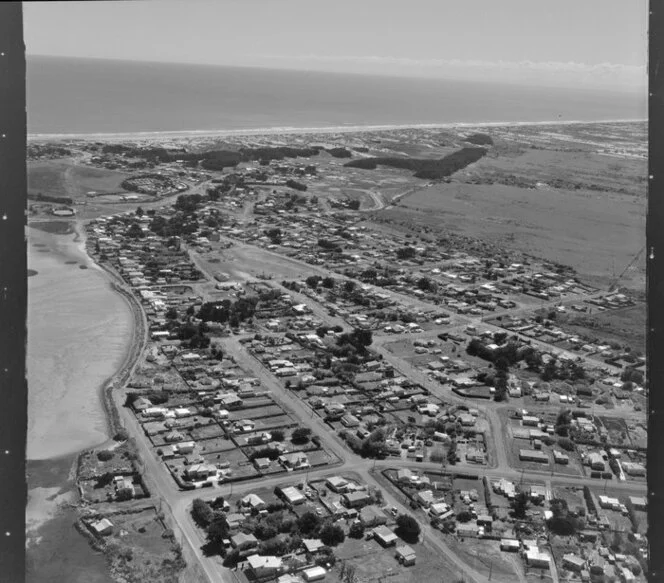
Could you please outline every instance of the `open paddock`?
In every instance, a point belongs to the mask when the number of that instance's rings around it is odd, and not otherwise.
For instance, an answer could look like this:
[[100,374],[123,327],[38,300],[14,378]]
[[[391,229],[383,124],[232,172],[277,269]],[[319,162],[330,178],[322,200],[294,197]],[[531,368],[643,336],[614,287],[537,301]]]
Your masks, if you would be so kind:
[[209,439],[223,436],[225,433],[219,424],[212,420],[208,423],[200,426],[191,430],[190,433],[193,439],[197,441]]
[[[411,545],[417,556],[415,565],[408,567],[403,566],[396,560],[394,547],[384,548],[374,541],[348,539],[334,550],[339,560],[329,575],[331,583],[341,583],[340,572],[340,562],[354,566],[356,575],[365,583],[417,583],[425,581],[440,581],[441,572],[445,574],[445,581],[455,581],[461,578],[462,574],[445,556],[422,543]],[[404,543],[398,541],[397,546]]]
[[[401,199],[399,206],[379,211],[379,216],[392,220],[435,229],[451,229],[459,233],[475,237],[480,236],[489,241],[574,267],[580,274],[604,279],[608,282],[613,272],[613,264],[626,266],[644,245],[645,197],[636,197],[624,194],[581,190],[534,190],[510,186],[467,184],[452,181],[421,189]],[[644,282],[643,260],[636,271],[629,273],[623,284],[642,287]],[[578,249],[585,249],[583,254],[578,254]]]
[[88,192],[94,192],[98,194],[124,192],[120,185],[129,174],[117,171],[80,165],[70,159],[62,159],[58,160],[51,160],[29,161],[27,167],[28,193],[32,195],[39,193],[50,196],[69,197],[75,199],[85,198]]
[[183,439],[175,441],[170,441],[165,438],[170,432],[170,430],[166,432],[152,435],[148,436],[154,447],[158,447],[157,448],[170,445],[175,445],[178,443],[189,441],[192,441],[190,434],[184,432],[181,428],[177,428],[177,430],[183,437]]
[[153,553],[158,553],[163,550],[164,542],[162,535],[166,529],[164,523],[159,519],[155,508],[148,508],[139,513],[131,514],[116,514],[109,517],[114,526],[114,533],[122,533],[121,536],[123,543],[134,548],[141,548],[144,552]]
[[237,449],[234,443],[229,439],[224,436],[214,437],[215,438],[205,439],[197,442],[197,444],[200,448],[201,452],[212,453],[217,453],[221,452],[225,453]]
[[281,415],[283,414],[283,410],[279,405],[273,404],[269,404],[265,406],[248,409],[244,408],[240,410],[229,411],[229,420],[234,421],[242,419],[257,419],[263,417],[267,417]]

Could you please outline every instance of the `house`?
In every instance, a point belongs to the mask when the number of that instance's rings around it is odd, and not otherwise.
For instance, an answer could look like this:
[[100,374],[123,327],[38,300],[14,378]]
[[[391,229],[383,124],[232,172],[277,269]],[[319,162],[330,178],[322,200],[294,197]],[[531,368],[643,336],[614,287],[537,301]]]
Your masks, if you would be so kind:
[[184,435],[180,432],[176,430],[173,430],[165,435],[164,440],[169,443],[172,443],[184,440]]
[[252,534],[239,533],[231,537],[231,543],[234,548],[241,550],[246,550],[256,548],[258,544],[258,539]]
[[296,453],[287,454],[279,456],[279,462],[287,469],[299,469],[311,467],[309,463],[308,458],[305,453],[299,452],[294,452]]
[[415,496],[416,501],[420,503],[425,508],[429,507],[435,500],[432,490],[426,490],[424,491],[418,492]]
[[472,415],[466,414],[462,414],[458,416],[457,415],[457,420],[463,425],[461,426],[470,427],[471,427],[475,425],[475,419]]
[[372,500],[371,496],[368,491],[361,491],[350,492],[342,495],[342,499],[346,507],[351,508],[355,508],[364,506],[370,503]]
[[185,474],[189,479],[194,480],[203,480],[217,475],[217,469],[215,465],[209,464],[201,463],[203,464],[195,464],[190,466],[185,469]]
[[266,503],[257,495],[252,493],[241,499],[242,506],[250,508],[257,511],[262,510],[266,507]]
[[143,397],[139,397],[132,402],[132,408],[137,412],[141,412],[147,409],[152,407],[153,405],[149,399]]
[[588,542],[595,543],[597,540],[599,535],[598,531],[590,530],[586,529],[578,532],[578,537],[581,542]]
[[540,421],[538,417],[532,416],[523,416],[522,421],[522,425],[525,426],[532,426],[536,427],[538,426]]
[[528,566],[533,567],[545,569],[550,569],[550,556],[547,554],[540,551],[536,548],[528,548],[524,553],[524,557]]
[[609,497],[602,495],[598,495],[598,499],[600,507],[604,509],[611,509],[616,510],[620,509],[620,501],[616,498]]
[[478,528],[477,524],[473,523],[461,523],[457,524],[456,531],[457,536],[461,538],[466,537],[476,538],[478,535]]
[[541,502],[545,500],[547,496],[547,490],[545,486],[541,486],[531,485],[529,495],[533,502]]
[[270,467],[271,461],[269,458],[256,458],[253,460],[256,468],[260,470],[261,469],[266,469]]
[[338,476],[334,476],[326,479],[326,485],[333,491],[337,493],[343,493],[348,492],[349,482],[343,478]]
[[622,465],[623,470],[627,475],[632,476],[646,476],[646,468],[642,464],[631,462],[623,462]]
[[493,523],[493,518],[492,520],[491,516],[485,515],[479,515],[476,521],[478,526],[491,527]]
[[569,465],[569,456],[557,450],[553,450],[554,463],[565,465]]
[[305,548],[306,552],[311,554],[315,553],[325,546],[323,542],[319,539],[302,539],[302,543]]
[[572,553],[567,554],[563,555],[562,562],[563,568],[567,569],[571,571],[578,572],[582,571],[585,567],[586,561],[580,557]]
[[605,471],[606,467],[603,457],[599,453],[595,452],[588,453],[587,460],[588,464],[592,470],[601,471]]
[[215,403],[219,404],[223,407],[227,409],[232,409],[241,407],[243,403],[242,399],[238,395],[234,393],[219,393],[213,399]]
[[368,528],[386,524],[387,520],[387,516],[379,509],[370,505],[362,508],[359,514],[359,518],[363,526]]
[[384,547],[395,545],[398,540],[398,536],[387,527],[382,525],[373,529],[373,537]]
[[245,518],[244,515],[237,513],[230,513],[226,515],[226,521],[230,529],[234,529],[239,528],[244,521]]
[[520,548],[520,542],[515,539],[501,539],[500,544],[500,550],[506,552],[518,552]]
[[308,569],[305,569],[302,573],[303,578],[307,583],[320,580],[325,578],[326,572],[324,568],[320,566],[316,566]]
[[404,546],[397,547],[395,555],[397,559],[402,565],[406,566],[410,566],[415,564],[416,560],[416,553],[411,547],[407,545],[402,545]]
[[132,479],[130,477],[120,476],[116,476],[113,481],[114,481],[117,496],[124,496],[128,498],[133,498],[135,495],[135,490]]
[[548,463],[549,459],[548,455],[542,451],[519,449],[519,459],[522,461],[527,461],[541,463]]
[[287,487],[280,490],[281,494],[286,501],[292,505],[298,505],[303,503],[306,501],[306,497],[296,488],[291,486],[292,487]]
[[113,531],[113,524],[106,518],[102,518],[101,520],[97,521],[91,523],[90,526],[94,533],[100,536],[106,536],[110,535]]
[[253,554],[247,557],[245,570],[253,574],[255,579],[267,578],[271,578],[278,574],[283,568],[282,560],[280,557],[272,556],[262,556],[257,554]]
[[442,518],[446,513],[450,512],[450,508],[448,504],[444,502],[439,502],[433,503],[429,506],[429,511],[430,515],[435,517]]
[[403,469],[398,470],[397,475],[397,481],[402,483],[405,482],[412,482],[413,480],[413,474],[411,470],[405,468]]
[[341,421],[342,424],[346,427],[352,428],[360,425],[360,420],[356,417],[355,416],[350,414],[345,414],[347,415],[342,416]]
[[178,454],[183,455],[192,454],[195,448],[195,442],[190,441],[186,442],[180,443],[175,446],[177,449]]
[[647,499],[644,497],[637,497],[631,496],[630,495],[629,500],[636,510],[646,510],[647,508]]

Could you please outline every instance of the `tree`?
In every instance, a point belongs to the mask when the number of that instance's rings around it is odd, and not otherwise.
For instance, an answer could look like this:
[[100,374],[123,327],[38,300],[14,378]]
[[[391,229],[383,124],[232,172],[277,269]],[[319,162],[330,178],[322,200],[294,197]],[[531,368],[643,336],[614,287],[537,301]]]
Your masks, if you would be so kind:
[[176,309],[177,308],[171,307],[165,312],[165,317],[170,320],[176,320],[178,316],[178,313]]
[[528,494],[525,492],[519,492],[515,497],[511,504],[513,515],[516,518],[521,519],[525,518],[529,500]]
[[208,541],[215,545],[222,546],[224,539],[228,538],[230,531],[225,517],[217,515],[208,526]]
[[292,443],[299,445],[308,443],[312,432],[311,429],[304,427],[299,427],[292,432],[291,439]]
[[270,432],[273,441],[275,441],[280,442],[284,440],[285,436],[284,431],[280,429],[275,429]]
[[341,543],[345,540],[345,534],[343,530],[340,526],[333,524],[328,524],[321,529],[320,538],[323,543],[328,546],[335,546]]
[[208,503],[199,498],[193,500],[191,513],[194,521],[200,528],[207,528],[211,523],[215,517],[214,512]]
[[138,206],[135,212],[136,216],[141,217],[144,215],[144,211],[143,211],[142,207]]
[[452,439],[449,445],[447,453],[447,462],[451,465],[455,465],[457,461],[457,448],[456,439]]
[[314,513],[309,511],[304,513],[298,518],[297,523],[298,528],[301,534],[305,535],[309,535],[317,532],[320,527],[321,523],[321,519]]
[[560,410],[560,412],[556,420],[555,426],[555,430],[556,434],[562,437],[568,437],[571,425],[572,419],[571,411],[567,409]]
[[138,223],[132,223],[126,232],[126,236],[134,239],[146,237]]
[[396,250],[396,254],[398,259],[412,259],[416,254],[416,250],[412,247],[404,247]]
[[349,530],[349,538],[359,539],[363,538],[364,534],[364,527],[361,522],[356,522],[352,524]]
[[421,529],[419,523],[411,516],[405,514],[401,514],[396,518],[397,527],[394,532],[406,542],[411,543],[415,543],[418,541]]
[[566,451],[574,451],[575,447],[574,443],[570,438],[566,437],[561,437],[558,441],[558,445],[563,449]]
[[350,280],[346,280],[344,283],[343,288],[344,286],[344,291],[349,294],[353,292],[355,289],[356,285],[354,281]]
[[122,428],[114,435],[113,439],[116,441],[120,442],[125,441],[129,438],[129,434],[126,429]]
[[335,283],[333,278],[328,276],[328,277],[323,278],[322,282],[322,286],[328,289],[330,289],[334,288],[334,283]]
[[112,451],[106,450],[102,450],[97,453],[97,458],[101,461],[109,461],[114,457],[114,453]]
[[313,289],[315,289],[318,285],[321,279],[321,277],[319,276],[313,275],[306,278],[305,282],[307,286]]

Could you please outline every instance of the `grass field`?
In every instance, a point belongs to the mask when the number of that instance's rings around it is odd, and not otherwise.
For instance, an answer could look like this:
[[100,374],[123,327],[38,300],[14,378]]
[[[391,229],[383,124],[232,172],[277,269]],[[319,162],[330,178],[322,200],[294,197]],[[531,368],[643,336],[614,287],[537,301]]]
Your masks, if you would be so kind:
[[28,193],[32,195],[39,193],[52,196],[69,197],[75,199],[85,197],[88,192],[105,193],[122,192],[121,183],[129,174],[121,172],[78,165],[71,161],[61,160],[28,162]]
[[[532,190],[508,186],[464,184],[455,182],[422,189],[401,199],[399,206],[380,211],[379,215],[440,230],[452,230],[462,234],[481,238],[534,255],[572,266],[581,274],[609,281],[614,272],[619,273],[641,249],[645,242],[645,199],[622,194],[585,191],[545,190]],[[621,285],[642,288],[644,280],[643,268],[645,264],[642,258],[634,271],[628,271]]]
[[571,313],[565,314],[558,314],[557,323],[562,329],[575,333],[595,337],[606,342],[616,342],[629,345],[633,350],[645,352],[646,328],[646,306],[644,302],[631,307],[603,312],[595,312],[591,315],[579,315]]

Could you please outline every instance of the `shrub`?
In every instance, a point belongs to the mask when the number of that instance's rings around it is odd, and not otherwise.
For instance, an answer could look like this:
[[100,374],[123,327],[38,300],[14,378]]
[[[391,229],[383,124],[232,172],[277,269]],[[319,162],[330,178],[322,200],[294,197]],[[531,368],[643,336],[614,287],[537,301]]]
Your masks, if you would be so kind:
[[114,453],[112,451],[106,450],[102,450],[97,453],[97,456],[100,461],[109,461],[114,457]]
[[129,437],[129,435],[126,429],[122,428],[117,432],[113,438],[114,440],[119,442],[124,441],[126,441]]
[[320,538],[323,543],[328,546],[335,546],[341,543],[345,540],[345,534],[342,528],[338,525],[328,524],[321,531]]
[[396,519],[397,526],[395,533],[407,543],[415,543],[418,541],[420,533],[420,527],[418,522],[412,517],[401,513]]
[[304,427],[299,427],[293,431],[291,437],[291,441],[295,444],[305,444],[309,442],[312,431],[308,428]]

